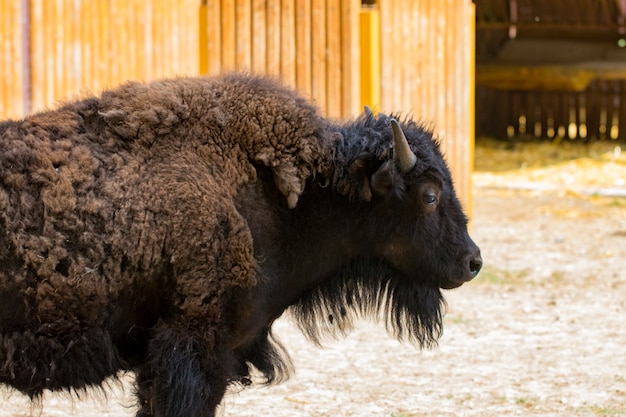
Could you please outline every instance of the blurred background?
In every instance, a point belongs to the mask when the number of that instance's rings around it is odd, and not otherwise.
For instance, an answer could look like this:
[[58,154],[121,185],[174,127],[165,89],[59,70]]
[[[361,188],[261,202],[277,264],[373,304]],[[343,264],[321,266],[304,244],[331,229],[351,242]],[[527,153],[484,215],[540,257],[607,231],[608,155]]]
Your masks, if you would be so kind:
[[442,143],[464,205],[471,210],[471,182],[475,137],[515,141],[527,139],[625,142],[626,134],[626,0],[451,0],[443,1],[409,0],[155,0],[0,0],[0,118],[18,118],[80,95],[95,94],[128,80],[146,80],[183,75],[210,75],[233,69],[275,74],[311,97],[329,118],[350,118],[360,113],[364,104],[385,112],[401,111],[434,128]]
[[[0,0],[0,119],[19,118],[69,99],[97,93],[131,79],[145,81],[163,77],[209,75],[236,69],[277,75],[315,101],[326,116],[341,119],[360,115],[364,104],[386,113],[397,111],[419,120],[436,132],[455,178],[457,191],[472,221],[472,236],[482,249],[485,266],[475,281],[445,295],[449,302],[444,335],[437,350],[423,351],[391,341],[379,326],[360,324],[349,339],[319,350],[304,341],[286,319],[279,320],[276,331],[295,358],[299,374],[282,386],[233,392],[225,401],[226,415],[435,417],[527,415],[540,416],[626,416],[626,152],[621,151],[626,143],[626,0],[12,0]],[[50,395],[36,415],[133,415],[130,385],[122,390],[112,381],[111,401],[94,405]],[[0,391],[4,399],[0,416],[22,417],[31,406],[21,397]]]

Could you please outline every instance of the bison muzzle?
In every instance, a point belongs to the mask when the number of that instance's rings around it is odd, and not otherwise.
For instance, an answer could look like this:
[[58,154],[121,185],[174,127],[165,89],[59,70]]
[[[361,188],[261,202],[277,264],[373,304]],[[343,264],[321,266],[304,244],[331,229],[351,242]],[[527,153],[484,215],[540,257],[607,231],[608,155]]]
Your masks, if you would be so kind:
[[451,176],[432,133],[412,120],[365,111],[358,119],[343,123],[325,120],[311,103],[273,79],[242,74],[230,74],[213,78],[183,78],[130,84],[15,121],[0,122],[0,381],[35,399],[45,390],[75,391],[102,384],[103,380],[125,370],[135,372],[139,417],[213,417],[229,383],[247,383],[254,367],[270,382],[286,378],[291,368],[287,354],[271,334],[272,323],[288,309],[313,342],[347,333],[356,317],[383,321],[392,335],[426,348],[435,344],[441,333],[445,303],[440,290],[457,287],[475,277],[483,264],[479,250],[468,235],[466,218],[454,191]]

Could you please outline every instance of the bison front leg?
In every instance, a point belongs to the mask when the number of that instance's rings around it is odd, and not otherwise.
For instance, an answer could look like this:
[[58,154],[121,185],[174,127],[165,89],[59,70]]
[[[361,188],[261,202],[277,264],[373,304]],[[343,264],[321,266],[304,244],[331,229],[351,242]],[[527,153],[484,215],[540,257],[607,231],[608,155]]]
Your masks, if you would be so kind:
[[221,201],[221,210],[216,213],[206,211],[216,205],[199,202],[193,207],[204,208],[201,212],[187,213],[183,208],[188,206],[181,204],[180,216],[175,223],[183,226],[170,228],[169,237],[165,250],[170,259],[171,290],[163,295],[160,321],[152,328],[148,346],[148,357],[146,362],[139,370],[137,378],[138,394],[141,407],[138,417],[213,417],[230,380],[237,377],[237,366],[232,348],[231,330],[237,318],[233,303],[240,295],[256,284],[255,266],[252,253],[252,238],[244,220],[231,205]]
[[238,213],[231,199],[208,177],[201,164],[186,166],[181,172],[170,166],[163,169],[168,175],[158,184],[167,184],[167,197],[159,200],[163,207],[159,210],[169,214],[163,217],[162,227],[168,231],[162,251],[168,258],[168,290],[161,293],[159,322],[152,328],[148,344],[148,356],[137,372],[137,393],[141,409],[137,416],[146,417],[212,417],[224,394],[229,380],[237,374],[230,332],[236,319],[233,302],[242,291],[247,291],[256,284],[256,277],[252,237],[246,222]]
[[223,367],[226,361],[220,361],[217,352],[207,353],[210,341],[200,338],[196,329],[170,325],[161,322],[154,327],[154,335],[149,344],[149,360],[137,371],[137,395],[140,407],[137,417],[213,417],[227,387],[226,371]]

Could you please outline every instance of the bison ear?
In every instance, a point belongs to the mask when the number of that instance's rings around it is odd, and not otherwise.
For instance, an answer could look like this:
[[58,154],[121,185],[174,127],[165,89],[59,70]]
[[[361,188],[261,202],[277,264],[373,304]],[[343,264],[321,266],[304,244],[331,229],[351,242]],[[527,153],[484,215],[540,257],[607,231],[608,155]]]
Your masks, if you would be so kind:
[[389,160],[382,165],[373,174],[371,178],[371,188],[374,193],[381,196],[386,196],[395,191],[395,188],[399,187],[400,181],[399,177],[395,168],[393,160]]

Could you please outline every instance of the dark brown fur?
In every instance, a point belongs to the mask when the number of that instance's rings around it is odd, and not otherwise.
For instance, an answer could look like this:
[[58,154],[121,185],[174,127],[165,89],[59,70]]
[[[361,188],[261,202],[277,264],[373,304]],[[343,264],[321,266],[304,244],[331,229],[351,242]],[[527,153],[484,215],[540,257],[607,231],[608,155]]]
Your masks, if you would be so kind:
[[[339,334],[350,326],[351,311],[384,319],[394,334],[426,346],[433,344],[441,331],[441,287],[457,286],[477,273],[478,249],[467,235],[466,221],[454,193],[450,175],[432,135],[411,121],[402,124],[419,164],[409,173],[398,172],[391,161],[389,117],[368,115],[347,125],[335,125],[322,118],[308,101],[272,79],[236,74],[213,78],[183,78],[142,84],[134,83],[18,121],[0,122],[0,381],[36,398],[45,390],[78,390],[98,385],[121,370],[137,372],[138,416],[213,416],[229,382],[248,382],[251,366],[260,370],[269,381],[279,380],[289,372],[288,358],[271,335],[271,323],[291,305],[305,332],[317,341],[323,327],[339,326]],[[424,188],[438,190],[440,200],[436,212],[423,206]]]

